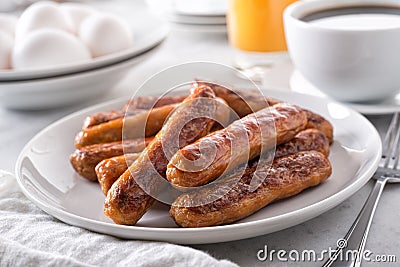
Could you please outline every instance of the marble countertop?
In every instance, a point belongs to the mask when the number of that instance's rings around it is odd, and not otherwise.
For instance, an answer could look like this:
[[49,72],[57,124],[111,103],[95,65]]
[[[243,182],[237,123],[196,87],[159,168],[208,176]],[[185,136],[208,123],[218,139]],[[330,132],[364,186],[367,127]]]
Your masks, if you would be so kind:
[[[105,95],[87,102],[64,108],[41,111],[16,111],[0,109],[0,168],[13,172],[17,156],[25,144],[38,132],[47,125],[68,114],[87,106],[107,100],[130,95],[133,89],[137,87],[151,75],[171,65],[191,61],[211,61],[231,65],[233,52],[229,45],[225,34],[204,34],[182,30],[172,29],[170,36],[156,53],[146,61],[132,69],[125,79]],[[293,227],[274,233],[249,239],[224,243],[192,246],[200,250],[206,251],[216,258],[226,258],[242,266],[320,266],[321,262],[308,263],[290,262],[280,262],[275,259],[273,262],[263,262],[257,259],[257,252],[267,245],[269,249],[289,251],[295,249],[299,251],[313,249],[318,252],[329,247],[334,248],[338,239],[344,236],[359,212],[373,186],[373,181],[371,181],[351,197],[335,208],[311,220]],[[395,185],[388,184],[379,204],[371,229],[366,247],[375,254],[396,254],[398,263],[400,260],[400,213],[397,205],[400,201],[400,189]],[[368,116],[368,118],[377,128],[382,135],[385,131],[391,116]],[[393,263],[364,263],[364,266],[398,266]],[[289,79],[289,75],[285,79]]]

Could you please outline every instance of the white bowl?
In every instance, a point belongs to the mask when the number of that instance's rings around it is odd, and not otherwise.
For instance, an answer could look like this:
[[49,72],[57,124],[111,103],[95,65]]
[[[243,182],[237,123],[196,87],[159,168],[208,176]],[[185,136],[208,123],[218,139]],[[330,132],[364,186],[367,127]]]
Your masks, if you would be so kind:
[[133,11],[132,15],[133,19],[128,20],[131,25],[134,39],[134,43],[131,48],[84,62],[66,64],[61,66],[45,68],[40,69],[24,70],[14,71],[16,70],[0,70],[0,82],[7,81],[19,81],[58,76],[77,73],[104,67],[121,62],[140,55],[150,50],[162,42],[169,32],[169,26],[164,22],[146,10],[147,9],[138,9]]
[[391,25],[386,28],[366,29],[349,29],[327,28],[301,20],[305,16],[325,10],[358,6],[392,6],[400,9],[400,2],[395,0],[311,0],[297,2],[289,6],[284,13],[285,29],[289,52],[295,66],[309,82],[325,93],[341,101],[370,101],[379,100],[393,96],[399,91],[400,85],[400,55],[399,51],[400,43],[400,27]]
[[11,109],[34,110],[60,107],[85,101],[100,95],[112,89],[115,84],[119,82],[128,71],[135,65],[142,61],[156,50],[154,49],[139,56],[134,57],[121,62],[104,67],[88,71],[81,72],[74,74],[22,81],[4,82],[0,82],[0,105]]

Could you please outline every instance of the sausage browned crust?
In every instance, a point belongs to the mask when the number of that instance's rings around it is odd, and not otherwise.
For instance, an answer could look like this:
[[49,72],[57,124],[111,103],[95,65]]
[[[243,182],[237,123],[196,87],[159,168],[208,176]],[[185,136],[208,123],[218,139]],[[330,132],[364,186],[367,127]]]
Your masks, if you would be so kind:
[[217,200],[207,204],[199,206],[194,206],[196,199],[202,198],[205,199],[211,194],[208,188],[202,189],[199,192],[184,194],[177,198],[171,207],[170,214],[177,224],[183,227],[201,227],[218,225],[230,223],[246,217],[254,213],[274,201],[295,195],[307,188],[318,185],[329,177],[332,171],[330,163],[324,155],[315,151],[306,151],[275,159],[271,167],[267,166],[265,172],[265,179],[256,190],[252,192],[249,190],[252,177],[258,163],[251,164],[240,179],[227,193]]
[[173,111],[177,104],[172,104],[152,109],[144,113],[117,119],[82,130],[75,138],[75,144],[76,148],[80,148],[86,146],[95,144],[113,142],[122,140],[123,131],[123,127],[125,127],[124,135],[124,139],[131,139],[140,138],[144,135],[147,137],[155,135],[161,128],[168,115]]
[[[205,86],[200,86],[194,90],[190,96],[183,101],[173,113],[153,140],[140,155],[138,159],[130,166],[112,186],[108,192],[104,207],[104,211],[105,215],[111,218],[116,224],[134,225],[154,202],[154,198],[145,192],[157,193],[161,191],[159,176],[165,177],[165,173],[168,161],[166,153],[171,154],[175,153],[179,148],[193,142],[208,133],[214,122],[211,118],[214,118],[216,106],[215,101],[205,104],[201,100],[209,99],[214,99],[215,95],[209,87]],[[177,148],[167,146],[177,141],[179,139]],[[204,117],[193,118],[193,114],[200,114],[205,114]]]
[[305,111],[307,115],[307,120],[308,120],[306,128],[313,128],[318,130],[324,134],[328,139],[330,144],[332,144],[333,140],[333,127],[331,123],[323,117],[320,115],[309,110],[305,110]]
[[140,109],[145,109],[147,110],[152,108],[156,108],[168,105],[180,103],[188,96],[186,95],[182,95],[178,96],[165,96],[161,97],[153,96],[142,96],[134,98],[128,101],[125,105],[122,110],[125,111],[132,111]]
[[281,157],[293,154],[298,152],[305,151],[309,151],[313,150],[321,153],[326,156],[328,156],[330,151],[328,138],[323,133],[316,129],[307,129],[300,132],[291,140],[278,146],[277,147],[275,153],[275,158]]
[[89,180],[93,181],[97,181],[97,177],[95,172],[95,168],[98,163],[105,159],[116,156],[123,155],[125,151],[125,153],[137,153],[142,151],[145,147],[153,138],[147,138],[143,139],[141,138],[139,139],[127,140],[109,143],[97,144],[89,146],[84,147],[76,150],[70,157],[70,162],[77,173],[83,177]]
[[124,155],[113,157],[102,161],[96,166],[95,170],[97,177],[103,193],[107,195],[108,191],[113,184],[128,168],[139,156],[139,153],[129,153]]
[[186,96],[167,96],[161,97],[142,96],[133,99],[127,102],[124,107],[120,110],[115,110],[99,112],[91,115],[84,119],[84,123],[82,128],[84,129],[126,116],[137,115],[135,114],[143,113],[152,108],[156,108],[161,107],[167,105],[179,103],[183,101]]
[[[224,129],[212,133],[194,143],[180,149],[171,159],[167,169],[167,178],[173,185],[188,187],[194,187],[203,185],[219,177],[225,172],[229,171],[241,164],[246,162],[260,155],[261,149],[265,150],[286,142],[290,140],[299,132],[304,129],[307,123],[306,113],[298,107],[287,103],[280,103],[270,108],[266,108],[254,113],[234,122]],[[196,171],[192,166],[193,162],[199,159],[202,156],[201,147],[214,151],[213,160],[200,171]],[[200,166],[196,163],[196,167]]]
[[126,112],[122,110],[115,110],[100,112],[91,115],[86,117],[84,120],[83,124],[82,129],[85,129],[107,122],[117,119],[122,118],[125,116],[130,116],[146,112],[148,110],[142,109],[135,109],[137,110],[132,110],[128,112]]
[[252,113],[260,110],[267,107],[269,103],[268,103],[258,91],[253,89],[243,90],[237,90],[229,89],[221,85],[209,82],[200,81],[196,81],[193,85],[199,84],[203,84],[208,86],[215,92],[216,96],[221,98],[226,101],[231,108],[235,111],[240,118]]
[[[326,136],[317,130],[315,129],[308,129],[300,132],[291,140],[286,143],[280,145],[276,148],[275,157],[280,157],[290,155],[302,151],[308,151],[312,150],[320,152],[326,156],[329,156],[329,142]],[[138,154],[127,154],[125,155],[119,156],[104,160],[96,166],[96,171],[97,177],[103,192],[105,195],[114,182],[122,175],[138,156]]]
[[[229,89],[223,86],[208,82],[197,81],[198,84],[205,84],[209,86],[213,89],[217,96],[225,100],[232,109],[241,117],[245,116],[251,113],[256,112],[268,105],[272,106],[283,102],[282,101],[271,97],[263,97],[257,90],[253,89]],[[308,122],[307,128],[314,128],[319,130],[323,133],[328,137],[330,143],[334,142],[333,141],[333,128],[329,121],[327,121],[324,117],[309,110],[305,110],[307,114]]]

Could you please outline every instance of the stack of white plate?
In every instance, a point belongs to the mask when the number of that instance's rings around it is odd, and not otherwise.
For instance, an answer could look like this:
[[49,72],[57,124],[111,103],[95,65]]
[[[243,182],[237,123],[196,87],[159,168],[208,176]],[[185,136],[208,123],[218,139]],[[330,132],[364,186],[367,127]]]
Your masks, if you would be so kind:
[[157,47],[163,42],[169,31],[168,25],[147,13],[140,17],[135,16],[140,22],[136,21],[132,26],[132,30],[134,35],[134,45],[130,48],[120,52],[97,58],[87,62],[70,64],[52,68],[26,70],[26,71],[5,70],[0,71],[0,106],[15,109],[39,109],[59,107],[67,105],[73,104],[94,98],[112,89],[127,73],[131,68],[155,52]]
[[147,0],[147,3],[152,11],[157,14],[162,16],[170,22],[179,29],[206,32],[217,32],[226,33],[226,22],[227,0],[151,0]]

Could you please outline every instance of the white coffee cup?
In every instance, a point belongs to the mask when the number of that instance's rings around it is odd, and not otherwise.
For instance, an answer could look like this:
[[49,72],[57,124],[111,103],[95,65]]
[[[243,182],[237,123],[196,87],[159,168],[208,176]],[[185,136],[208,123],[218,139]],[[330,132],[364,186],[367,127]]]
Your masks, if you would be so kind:
[[295,66],[307,80],[323,92],[341,101],[372,101],[385,99],[394,96],[400,90],[400,15],[393,15],[396,22],[398,17],[398,24],[376,25],[372,27],[354,27],[350,28],[336,27],[326,27],[315,21],[304,21],[305,16],[323,11],[341,8],[372,6],[398,8],[400,11],[400,2],[396,0],[310,0],[296,2],[288,7],[284,13],[285,32],[289,52]]

